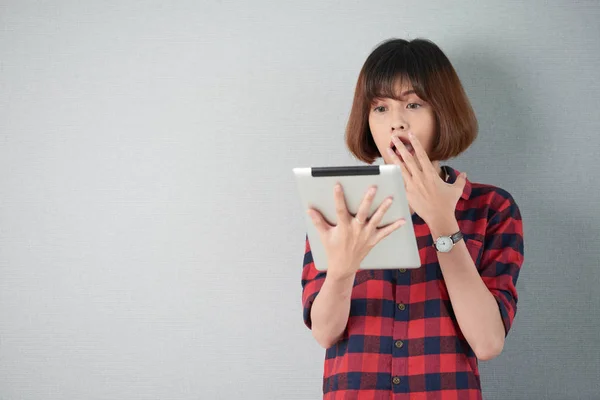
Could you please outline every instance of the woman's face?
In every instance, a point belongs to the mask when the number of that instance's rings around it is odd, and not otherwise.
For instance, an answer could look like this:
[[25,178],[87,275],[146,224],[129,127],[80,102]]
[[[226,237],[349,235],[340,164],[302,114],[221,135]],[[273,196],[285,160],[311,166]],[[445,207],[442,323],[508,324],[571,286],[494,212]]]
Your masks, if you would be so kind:
[[392,164],[391,156],[386,152],[388,148],[395,147],[392,141],[392,136],[398,136],[401,141],[406,144],[408,149],[414,156],[414,151],[410,145],[408,133],[412,132],[418,139],[429,155],[433,147],[435,138],[436,122],[435,115],[430,105],[418,97],[410,85],[398,86],[399,100],[388,98],[375,98],[370,106],[369,117],[369,126],[376,145],[386,164]]

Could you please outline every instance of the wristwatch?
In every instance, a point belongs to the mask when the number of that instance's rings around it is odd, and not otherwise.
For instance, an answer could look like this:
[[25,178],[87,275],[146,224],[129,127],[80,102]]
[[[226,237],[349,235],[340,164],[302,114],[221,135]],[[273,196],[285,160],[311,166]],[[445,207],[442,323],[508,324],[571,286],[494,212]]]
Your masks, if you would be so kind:
[[457,242],[463,239],[463,235],[461,231],[459,231],[450,236],[440,236],[434,241],[433,245],[436,249],[436,250],[440,252],[445,253],[449,252]]

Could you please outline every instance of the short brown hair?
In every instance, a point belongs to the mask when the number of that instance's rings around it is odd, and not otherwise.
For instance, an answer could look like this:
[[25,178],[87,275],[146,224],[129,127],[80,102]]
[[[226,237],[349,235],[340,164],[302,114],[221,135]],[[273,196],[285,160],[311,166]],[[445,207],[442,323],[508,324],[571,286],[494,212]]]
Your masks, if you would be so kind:
[[346,130],[346,143],[349,149],[357,158],[370,164],[377,158],[382,156],[377,148],[371,132],[368,121],[371,103],[375,97],[398,98],[395,85],[406,80],[411,83],[417,95],[432,106],[436,119],[436,136],[430,156],[431,161],[444,160],[457,156],[468,148],[477,137],[478,125],[475,115],[457,74],[447,57],[437,45],[427,39],[417,39],[410,41],[399,39],[389,39],[377,46],[365,61],[358,78],[352,107]]

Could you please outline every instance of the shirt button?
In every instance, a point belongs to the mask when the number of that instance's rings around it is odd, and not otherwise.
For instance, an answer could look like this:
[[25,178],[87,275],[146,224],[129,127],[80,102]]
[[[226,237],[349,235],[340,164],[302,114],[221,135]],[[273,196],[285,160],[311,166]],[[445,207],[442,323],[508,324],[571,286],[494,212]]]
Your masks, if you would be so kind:
[[393,384],[397,385],[400,384],[401,380],[400,377],[396,377],[398,376],[392,378],[394,379],[392,380]]
[[399,340],[395,342],[395,346],[398,348],[404,347],[402,346],[404,345],[403,341]]
[[398,309],[402,311],[404,311],[406,308],[405,304],[401,303],[398,304]]
[[406,269],[404,268],[402,268],[400,269],[399,270],[400,273],[405,273],[406,271]]

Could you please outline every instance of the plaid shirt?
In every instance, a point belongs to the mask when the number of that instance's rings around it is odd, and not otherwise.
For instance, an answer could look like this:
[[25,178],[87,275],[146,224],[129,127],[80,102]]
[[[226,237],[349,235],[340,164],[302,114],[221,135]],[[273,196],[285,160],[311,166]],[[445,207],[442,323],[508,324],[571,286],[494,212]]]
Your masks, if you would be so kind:
[[[476,356],[461,332],[445,285],[429,228],[415,213],[412,217],[422,264],[421,268],[408,270],[361,270],[357,272],[352,293],[350,314],[346,328],[341,339],[325,352],[323,389],[324,399],[435,399],[444,400],[481,399],[480,378]],[[506,332],[510,329],[516,312],[517,294],[515,286],[523,260],[523,235],[521,215],[518,207],[510,194],[499,188],[467,181],[463,193],[457,204],[456,217],[468,249],[483,281],[497,301]],[[309,243],[306,239],[302,278],[302,293],[304,322],[311,329],[310,313],[312,304],[324,281],[326,273],[315,269]],[[451,184],[460,172],[445,166]]]

